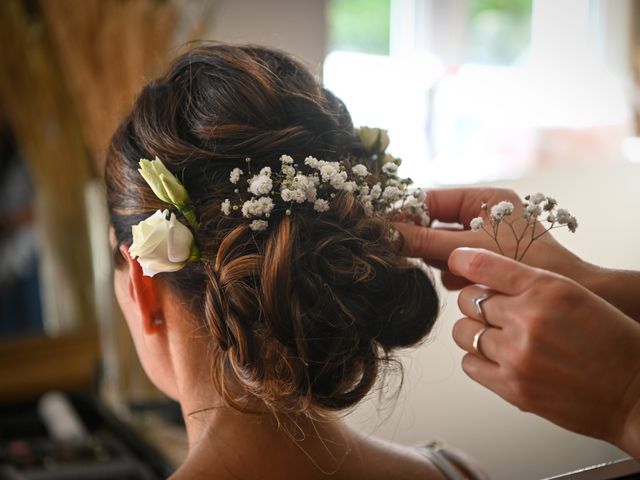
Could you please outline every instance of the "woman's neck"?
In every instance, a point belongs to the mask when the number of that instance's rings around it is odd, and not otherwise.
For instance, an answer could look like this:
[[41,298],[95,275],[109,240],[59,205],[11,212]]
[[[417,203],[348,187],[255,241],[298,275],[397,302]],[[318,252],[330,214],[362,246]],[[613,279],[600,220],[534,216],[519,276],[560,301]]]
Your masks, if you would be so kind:
[[241,413],[229,407],[219,407],[185,416],[189,440],[189,454],[184,464],[176,474],[176,478],[225,478],[225,472],[231,478],[285,478],[286,474],[296,473],[297,478],[319,478],[339,471],[349,456],[355,444],[355,437],[340,419],[314,421],[306,417],[278,419],[269,414]]
[[226,405],[217,393],[208,374],[209,370],[199,365],[207,356],[207,346],[184,332],[170,339],[172,364],[176,379],[177,396],[182,408],[189,444],[189,453],[186,461],[176,473],[175,478],[226,478],[224,473],[231,478],[286,478],[286,472],[300,472],[299,478],[318,478],[337,471],[349,456],[356,441],[353,433],[338,416],[315,421],[303,415],[277,418],[259,405],[250,405],[249,410],[265,413],[244,413]]

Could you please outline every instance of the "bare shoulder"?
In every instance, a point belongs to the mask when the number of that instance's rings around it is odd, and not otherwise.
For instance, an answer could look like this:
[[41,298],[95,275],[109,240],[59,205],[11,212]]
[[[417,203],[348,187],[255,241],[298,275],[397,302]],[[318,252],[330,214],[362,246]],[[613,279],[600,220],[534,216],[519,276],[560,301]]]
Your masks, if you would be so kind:
[[348,478],[387,479],[391,478],[399,480],[407,479],[442,480],[490,480],[483,467],[475,459],[461,451],[452,447],[439,444],[424,445],[425,448],[405,446],[372,437],[360,437],[358,448],[353,451],[351,455],[350,464],[346,470],[350,470]]

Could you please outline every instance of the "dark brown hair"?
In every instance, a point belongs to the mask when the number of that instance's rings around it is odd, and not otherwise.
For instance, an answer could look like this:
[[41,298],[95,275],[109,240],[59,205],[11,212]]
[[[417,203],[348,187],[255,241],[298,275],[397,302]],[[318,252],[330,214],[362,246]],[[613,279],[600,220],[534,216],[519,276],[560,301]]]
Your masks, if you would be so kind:
[[228,173],[251,156],[253,168],[279,168],[279,156],[285,153],[300,161],[310,154],[326,160],[365,164],[374,174],[379,169],[356,135],[349,115],[341,101],[320,85],[307,69],[284,53],[261,47],[216,45],[197,47],[180,56],[163,76],[149,83],[141,92],[131,113],[122,121],[110,144],[105,172],[111,220],[119,243],[131,244],[131,227],[165,205],[157,199],[137,171],[139,159],[159,157],[184,184],[190,195],[201,226],[195,238],[204,260],[159,277],[185,300],[209,338],[215,385],[228,403],[241,409],[247,398],[258,398],[275,413],[294,414],[344,409],[357,403],[375,384],[381,365],[389,363],[393,349],[415,345],[430,331],[438,312],[438,299],[429,275],[401,256],[402,242],[389,239],[389,219],[367,216],[353,194],[339,192],[328,211],[320,214],[300,205],[291,216],[272,217],[266,232],[253,232],[245,219],[220,215],[220,203],[234,192]]

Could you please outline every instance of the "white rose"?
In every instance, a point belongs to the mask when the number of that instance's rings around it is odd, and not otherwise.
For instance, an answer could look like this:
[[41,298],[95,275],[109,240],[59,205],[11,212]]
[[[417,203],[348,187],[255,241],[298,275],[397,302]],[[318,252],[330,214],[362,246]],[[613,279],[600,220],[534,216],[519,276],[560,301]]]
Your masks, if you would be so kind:
[[169,210],[159,211],[132,227],[133,243],[129,249],[130,258],[137,258],[143,270],[143,275],[152,277],[159,272],[171,272],[179,270],[184,266],[191,255],[194,241],[191,230],[181,223],[177,221],[174,213],[169,214]]

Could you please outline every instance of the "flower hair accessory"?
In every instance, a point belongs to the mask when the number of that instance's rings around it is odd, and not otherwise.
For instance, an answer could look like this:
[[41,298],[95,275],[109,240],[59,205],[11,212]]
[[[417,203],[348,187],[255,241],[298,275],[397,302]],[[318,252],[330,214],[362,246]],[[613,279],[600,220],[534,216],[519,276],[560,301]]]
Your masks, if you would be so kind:
[[[289,155],[281,154],[279,171],[275,172],[267,166],[254,173],[251,168],[251,158],[246,158],[246,172],[238,166],[229,172],[229,182],[235,186],[236,199],[225,198],[220,205],[221,214],[229,217],[235,215],[247,219],[250,229],[256,232],[265,231],[273,214],[278,212],[287,216],[306,204],[319,214],[330,210],[332,199],[341,191],[351,193],[361,202],[365,215],[385,214],[391,216],[397,214],[405,220],[426,226],[430,222],[425,202],[426,193],[420,189],[408,189],[412,179],[400,178],[397,174],[401,160],[385,152],[390,138],[385,130],[364,127],[357,130],[361,142],[370,153],[376,171],[370,172],[364,164],[357,164],[348,169],[342,161],[325,161],[308,155],[300,165]],[[177,221],[175,214],[166,209],[160,210],[132,227],[133,242],[128,251],[133,259],[137,258],[145,275],[152,276],[160,272],[172,272],[183,268],[188,262],[199,261],[201,257],[192,234],[200,228],[188,194],[182,184],[165,166],[157,156],[153,161],[141,158],[139,172],[159,199],[175,208],[186,218],[190,228]],[[391,235],[395,236],[398,232],[391,230]]]
[[[157,211],[152,215],[132,227],[133,242],[129,249],[130,258],[137,259],[143,270],[143,275],[152,277],[156,274],[162,272],[172,272],[182,269],[188,262],[200,260],[200,255],[194,240],[192,230],[178,221],[174,213],[166,209]],[[187,220],[192,229],[196,232],[199,227],[187,191],[179,181],[164,165],[157,156],[153,161],[141,158],[139,172],[159,199],[175,207]]]
[[330,210],[332,200],[339,191],[352,193],[361,203],[367,216],[382,213],[386,214],[401,213],[409,220],[428,226],[429,218],[425,203],[425,193],[420,189],[409,190],[411,179],[403,179],[396,175],[402,160],[384,152],[390,142],[386,130],[364,127],[357,131],[362,143],[371,152],[371,158],[379,165],[378,172],[370,172],[364,164],[357,164],[348,169],[342,161],[327,161],[308,156],[300,164],[290,156],[285,154],[280,157],[280,169],[274,173],[270,167],[264,167],[256,173],[252,172],[250,158],[246,158],[246,171],[236,167],[229,173],[229,181],[238,187],[234,189],[235,199],[226,198],[221,204],[221,212],[227,216],[240,215],[250,221],[250,228],[256,232],[268,229],[270,219],[276,210],[288,216],[292,215],[295,209],[306,203],[312,205],[313,210],[320,213]]

